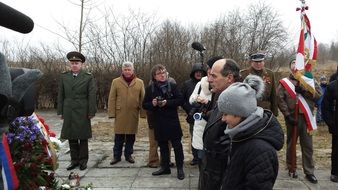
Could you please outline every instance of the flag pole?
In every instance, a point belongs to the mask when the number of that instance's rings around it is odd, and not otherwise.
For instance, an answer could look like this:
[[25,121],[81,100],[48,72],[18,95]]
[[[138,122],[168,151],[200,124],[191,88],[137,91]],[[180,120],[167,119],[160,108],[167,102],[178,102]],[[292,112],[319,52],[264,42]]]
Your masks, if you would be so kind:
[[298,116],[299,110],[298,96],[296,96],[295,111],[295,121],[294,125],[292,129],[291,136],[291,148],[290,152],[291,162],[291,168],[289,168],[289,172],[292,177],[294,177],[296,173],[297,163],[296,147],[297,143],[298,133],[298,126],[299,120]]
[[[295,122],[291,132],[291,140],[290,155],[291,165],[289,169],[290,176],[293,177],[294,177],[296,173],[297,163],[296,147],[297,143],[298,133],[298,126],[299,120],[298,116],[299,110],[298,96],[296,96],[295,108],[295,112],[294,114]],[[301,9],[306,9],[305,0],[300,0],[301,4],[302,2],[301,8],[297,8],[296,11],[303,10]],[[299,82],[297,82],[297,85],[299,85]]]

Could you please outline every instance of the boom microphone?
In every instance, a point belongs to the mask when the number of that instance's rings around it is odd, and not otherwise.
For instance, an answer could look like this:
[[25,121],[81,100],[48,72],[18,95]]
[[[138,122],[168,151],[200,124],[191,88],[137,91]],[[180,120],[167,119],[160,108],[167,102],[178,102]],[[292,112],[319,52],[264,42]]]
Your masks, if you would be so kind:
[[32,31],[34,27],[34,23],[32,19],[20,12],[8,6],[1,2],[0,3],[0,26],[22,33],[26,34]]
[[206,50],[206,49],[201,43],[197,42],[193,42],[191,45],[192,48],[196,50],[201,52],[202,51]]

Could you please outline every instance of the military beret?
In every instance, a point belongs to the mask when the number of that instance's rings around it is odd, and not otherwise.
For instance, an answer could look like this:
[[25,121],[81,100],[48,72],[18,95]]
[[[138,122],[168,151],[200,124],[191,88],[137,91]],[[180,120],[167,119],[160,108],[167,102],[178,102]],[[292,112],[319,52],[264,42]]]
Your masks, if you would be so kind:
[[262,52],[256,52],[258,53],[254,53],[250,54],[250,60],[256,62],[260,61],[264,61],[265,59],[266,54]]
[[75,51],[74,51],[67,53],[67,59],[70,61],[81,61],[83,64],[85,61],[85,56],[79,52]]

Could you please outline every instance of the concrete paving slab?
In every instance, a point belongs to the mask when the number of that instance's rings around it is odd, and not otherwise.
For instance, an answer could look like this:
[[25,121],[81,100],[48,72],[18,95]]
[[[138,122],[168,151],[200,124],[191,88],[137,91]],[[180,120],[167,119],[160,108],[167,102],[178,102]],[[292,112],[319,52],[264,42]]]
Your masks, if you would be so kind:
[[[185,165],[184,170],[187,177],[183,180],[178,180],[176,176],[176,168],[171,168],[172,174],[161,176],[153,176],[150,174],[159,168],[150,168],[146,167],[148,154],[148,150],[149,146],[147,137],[143,137],[136,140],[134,148],[134,155],[136,163],[133,164],[127,163],[122,155],[122,161],[112,166],[108,163],[112,160],[112,152],[113,142],[109,141],[100,141],[90,140],[89,145],[89,156],[88,169],[81,171],[78,168],[72,171],[79,173],[81,180],[80,182],[83,187],[92,182],[94,190],[184,190],[197,190],[199,172],[197,166],[190,166],[189,162],[191,159],[190,146],[188,142],[183,142],[185,158]],[[297,179],[290,178],[286,170],[280,168],[277,180],[273,189],[276,190],[318,190],[338,190],[338,183],[334,183],[329,180],[330,172],[330,168],[318,169],[315,170],[315,175],[319,181],[318,184],[312,184],[306,180],[301,168],[297,171],[299,176]],[[56,171],[56,175],[60,183],[64,182],[67,178],[70,172],[65,169],[70,162],[70,158],[68,150],[68,143],[66,143],[62,149],[59,156],[59,167]],[[62,120],[57,117],[55,111],[38,111],[38,114],[44,117],[46,121],[57,134],[60,134],[62,124]],[[94,117],[93,122],[104,122],[107,118],[105,113],[99,113]],[[172,154],[171,160],[174,161],[174,154],[172,150]],[[285,162],[283,159],[279,162]]]
[[170,175],[157,176],[145,177],[139,177],[133,182],[132,187],[135,188],[172,188],[177,189],[181,188],[185,189],[189,189],[190,183],[189,185],[189,180],[179,180],[175,177],[177,176],[172,174]]
[[105,177],[103,176],[110,177],[134,177],[138,176],[140,172],[140,168],[127,168],[129,169],[123,168],[113,168],[115,169],[109,168],[94,168],[90,170],[86,176],[87,177]]
[[96,187],[105,188],[123,188],[130,189],[132,186],[134,180],[136,179],[134,175],[134,177],[127,176],[129,177],[107,176],[103,176],[105,177],[86,177],[81,179],[80,184],[81,185],[85,186],[90,183],[94,184],[93,185],[93,188],[96,189]]

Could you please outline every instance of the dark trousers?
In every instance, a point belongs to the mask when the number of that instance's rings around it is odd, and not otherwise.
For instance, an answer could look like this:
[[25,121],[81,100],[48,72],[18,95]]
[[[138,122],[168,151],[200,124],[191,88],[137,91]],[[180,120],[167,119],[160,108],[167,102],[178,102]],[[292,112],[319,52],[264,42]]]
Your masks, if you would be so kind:
[[[181,138],[177,138],[177,139],[170,140],[172,144],[173,149],[174,149],[176,165],[177,165],[177,168],[183,168],[183,162],[184,158],[183,149],[181,141]],[[170,160],[169,153],[168,141],[158,141],[158,144],[160,148],[161,160],[161,167],[165,168],[169,168],[169,164]]]
[[75,139],[69,139],[68,142],[69,142],[70,152],[71,161],[73,164],[77,164],[86,165],[88,161],[89,156],[88,155],[88,139],[79,139],[73,140]]
[[[195,149],[192,145],[191,147],[193,158],[194,161],[198,161],[199,160],[198,157],[198,153],[197,149]],[[189,130],[191,138],[191,143],[192,141],[193,135],[193,131],[194,123],[190,124],[192,123],[189,123]]]
[[334,175],[338,175],[338,135],[336,135],[332,134],[332,145],[331,162],[331,174]]
[[208,153],[204,152],[204,156],[202,156],[202,162],[200,166],[199,182],[198,186],[198,190],[211,190],[220,189],[222,184],[222,181],[225,175],[225,171],[227,166],[227,158],[228,160],[227,154],[221,155],[212,155]]
[[129,158],[133,153],[133,147],[135,140],[135,134],[115,134],[114,145],[113,150],[113,154],[115,159],[120,159],[122,155],[122,153],[123,145],[125,144],[124,154],[125,158]]

